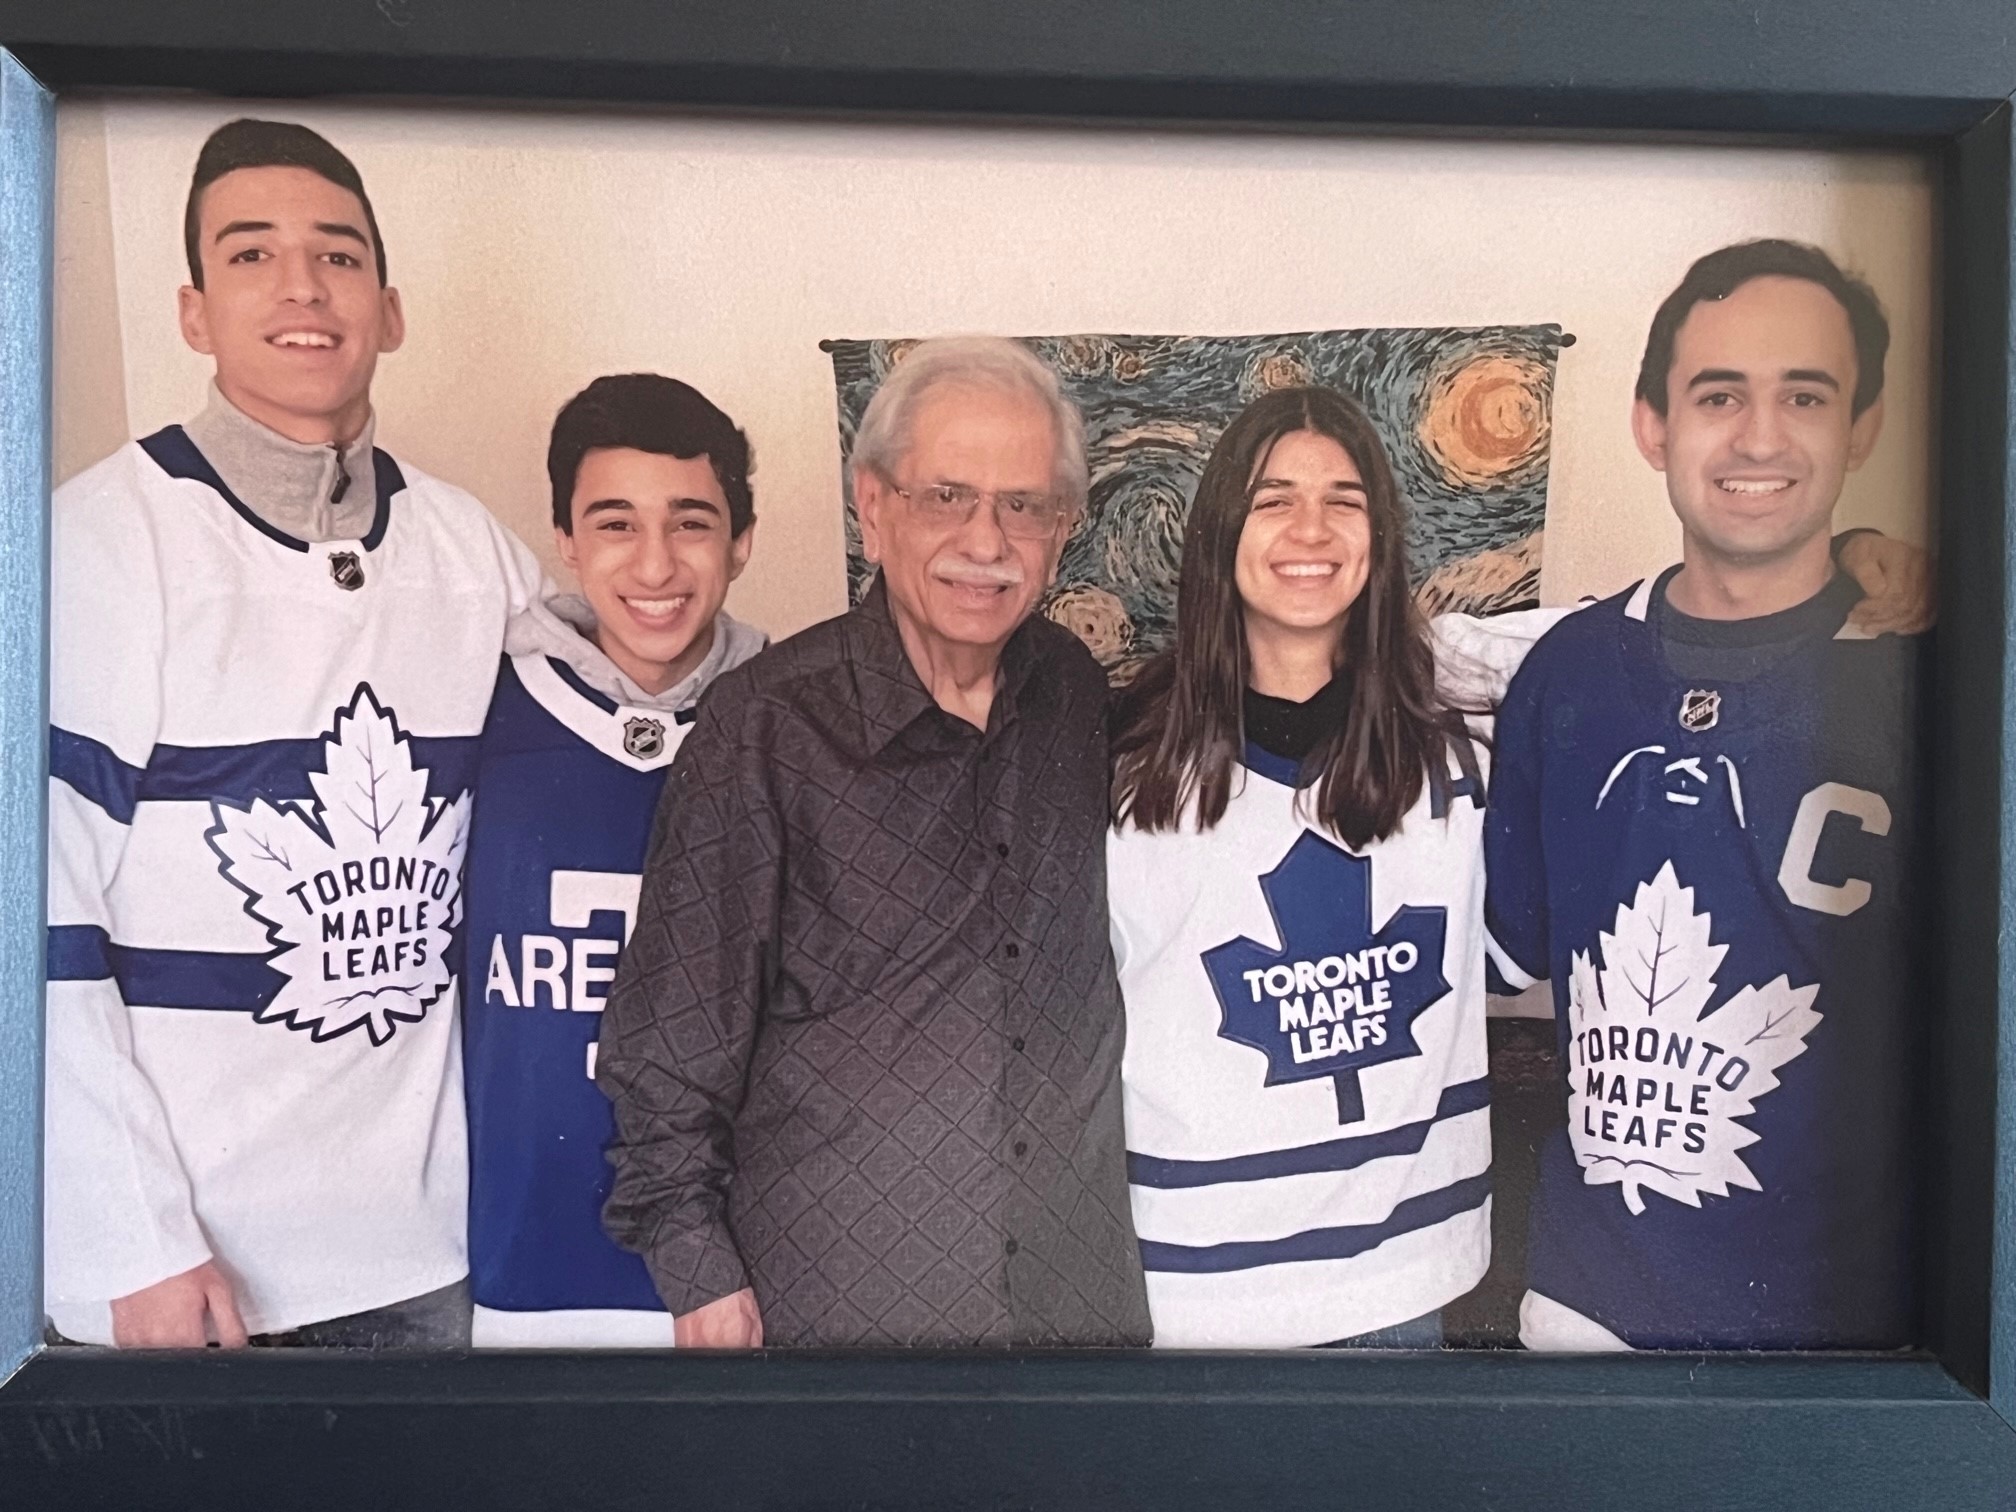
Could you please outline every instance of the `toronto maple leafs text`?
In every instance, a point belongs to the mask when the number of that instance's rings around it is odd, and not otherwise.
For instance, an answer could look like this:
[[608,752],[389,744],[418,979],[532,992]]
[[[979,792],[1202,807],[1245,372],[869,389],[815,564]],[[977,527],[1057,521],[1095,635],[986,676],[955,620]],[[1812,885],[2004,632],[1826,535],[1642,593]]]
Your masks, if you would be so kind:
[[246,910],[266,925],[276,949],[267,961],[287,982],[254,1017],[309,1032],[318,1043],[363,1027],[373,1045],[387,1044],[400,1023],[417,1023],[447,988],[453,972],[447,954],[457,919],[471,801],[466,789],[447,802],[429,799],[427,769],[418,767],[390,709],[380,706],[368,684],[359,684],[348,706],[337,710],[323,748],[324,771],[307,774],[315,801],[273,803],[261,795],[246,810],[215,803],[216,824],[207,834],[229,880],[247,896]]
[[1294,1062],[1300,1065],[1386,1043],[1386,1019],[1393,1005],[1391,979],[1412,972],[1420,962],[1420,951],[1411,941],[1379,945],[1345,955],[1330,955],[1241,972],[1255,1003],[1276,999],[1280,1032],[1289,1037]]
[[1661,1150],[1676,1142],[1687,1155],[1704,1152],[1712,1089],[1737,1093],[1751,1069],[1748,1062],[1706,1039],[1645,1027],[1634,1030],[1615,1024],[1576,1033],[1572,1046],[1574,1072],[1582,1081],[1582,1132],[1589,1138]]
[[1599,932],[1596,951],[1574,953],[1570,980],[1569,1135],[1585,1182],[1617,1185],[1631,1214],[1644,1213],[1647,1190],[1697,1208],[1705,1196],[1726,1196],[1732,1188],[1762,1189],[1740,1152],[1760,1137],[1741,1121],[1779,1082],[1779,1069],[1804,1051],[1807,1035],[1822,1017],[1813,1005],[1819,985],[1794,986],[1783,976],[1761,985],[1744,984],[1711,1011],[1727,946],[1714,942],[1711,916],[1694,908],[1694,896],[1668,861],[1616,911],[1614,930]]
[[427,964],[431,930],[430,907],[438,913],[455,881],[454,875],[430,860],[409,855],[346,861],[286,890],[310,917],[320,916],[322,981],[352,981]]

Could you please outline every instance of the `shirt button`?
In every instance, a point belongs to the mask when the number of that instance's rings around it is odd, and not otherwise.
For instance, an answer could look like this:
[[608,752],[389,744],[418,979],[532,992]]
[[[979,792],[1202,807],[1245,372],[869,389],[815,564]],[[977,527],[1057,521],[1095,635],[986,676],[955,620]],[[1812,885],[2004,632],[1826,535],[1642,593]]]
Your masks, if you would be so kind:
[[1024,1050],[1024,1039],[1018,1035],[1011,1040],[1011,1048],[1018,1052]]
[[998,843],[995,849],[998,857],[1005,858],[1009,855],[1009,846],[1005,843]]
[[1013,1238],[1008,1238],[1005,1243],[1005,1250],[1007,1254],[1012,1255],[1018,1252],[1019,1246],[1017,1241]]
[[1017,1140],[1013,1146],[1013,1154],[1018,1158],[1025,1155],[1028,1147],[1026,1141]]

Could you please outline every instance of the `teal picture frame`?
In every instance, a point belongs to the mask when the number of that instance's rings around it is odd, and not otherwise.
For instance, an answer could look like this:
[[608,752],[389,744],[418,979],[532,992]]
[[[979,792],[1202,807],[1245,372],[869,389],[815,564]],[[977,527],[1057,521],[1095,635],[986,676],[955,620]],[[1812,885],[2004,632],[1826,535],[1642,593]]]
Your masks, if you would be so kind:
[[[568,6],[557,0],[219,0],[203,4],[0,3],[0,628],[0,1162],[0,1502],[25,1506],[972,1507],[1937,1507],[2016,1507],[2016,780],[2011,456],[2016,454],[2015,39],[1991,0],[1632,3],[1550,0],[1502,11],[1479,0],[1256,0],[1255,4],[879,0],[843,8],[803,0]],[[1198,130],[1414,131],[1907,146],[1936,159],[1940,174],[1939,690],[1931,702],[1939,971],[1926,996],[1936,1082],[1927,1348],[1911,1356],[1538,1357],[1513,1352],[1349,1358],[1280,1354],[518,1355],[377,1359],[290,1352],[188,1357],[42,1350],[39,1286],[40,1076],[54,108],[59,92],[109,89],[611,103],[803,114],[993,117]]]

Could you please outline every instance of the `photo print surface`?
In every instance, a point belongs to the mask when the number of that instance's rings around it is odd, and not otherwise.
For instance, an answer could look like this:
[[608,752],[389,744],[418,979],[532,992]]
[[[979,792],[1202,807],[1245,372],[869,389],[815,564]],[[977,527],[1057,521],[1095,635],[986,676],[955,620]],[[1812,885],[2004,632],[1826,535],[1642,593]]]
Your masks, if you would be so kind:
[[[1910,1217],[1887,1180],[1909,1168],[1910,955],[1911,719],[1874,692],[1931,612],[1934,186],[1921,161],[1896,155],[1050,130],[189,100],[67,101],[59,114],[54,464],[45,1301],[51,1338],[82,1346],[466,1348],[1115,1347],[1891,1347],[1910,1343]],[[892,529],[876,594],[846,526],[991,407],[976,371],[1009,371],[1089,424],[1088,518],[1010,543],[1019,591],[964,640],[925,613],[940,536]],[[1246,609],[1242,670],[1197,705],[1251,739],[1209,831],[1112,825],[1113,677],[1145,751],[1171,726],[1150,658],[1173,645],[1177,571]],[[1366,773],[1350,804],[1312,815],[1283,777],[1402,679],[1414,736],[1449,647],[1498,678],[1462,706],[1499,709],[1490,747]],[[1802,572],[1732,645],[1692,587],[1707,523],[1796,507]],[[1691,997],[1662,997],[1655,1045],[1605,940],[1676,901],[1689,900]],[[1767,237],[1822,250],[1670,319],[1657,314],[1700,262]],[[881,473],[847,477],[872,395],[915,395],[935,366],[967,407],[920,404]],[[1053,424],[1011,405],[1014,463],[969,484],[1043,489]],[[1256,558],[1308,593],[1238,572],[1237,550],[1179,560],[1184,532],[1236,516]],[[948,644],[1002,646],[1038,611],[1032,678],[1012,687]],[[1335,629],[1382,615],[1378,677],[1338,679]],[[1889,321],[1879,406],[1856,335],[1880,329],[1832,266],[1868,281]],[[1869,598],[1873,638],[1839,637],[1832,562]],[[1485,925],[1527,975],[1558,979],[1492,998]],[[1755,1013],[1800,1035],[1773,1060],[1728,1043]],[[739,897],[778,948],[690,922]],[[1648,1153],[1704,1177],[1590,1181]],[[1802,658],[1753,652],[1789,602]],[[1868,740],[1799,748],[1818,708]],[[1428,657],[1388,654],[1430,609]]]
[[[1053,370],[1085,418],[1091,484],[1087,509],[1067,546],[1043,612],[1080,636],[1116,682],[1171,642],[1184,525],[1202,468],[1224,427],[1247,403],[1270,390],[1312,383],[1342,389],[1363,403],[1383,438],[1410,511],[1410,575],[1424,610],[1489,614],[1538,606],[1557,357],[1566,340],[1559,325],[1341,330],[1231,337],[1088,335],[1023,338]],[[874,575],[864,556],[845,463],[868,400],[916,342],[908,338],[830,340],[842,450],[849,599],[857,603]]]

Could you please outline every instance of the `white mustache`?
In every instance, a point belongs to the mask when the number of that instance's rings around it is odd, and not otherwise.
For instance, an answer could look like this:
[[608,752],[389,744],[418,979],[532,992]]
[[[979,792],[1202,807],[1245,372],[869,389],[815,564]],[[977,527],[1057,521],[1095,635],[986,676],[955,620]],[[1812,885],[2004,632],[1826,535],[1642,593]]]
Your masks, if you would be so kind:
[[1024,580],[1024,573],[1014,565],[946,564],[932,568],[932,577],[948,583],[978,586],[996,586],[1011,587],[1020,586]]

